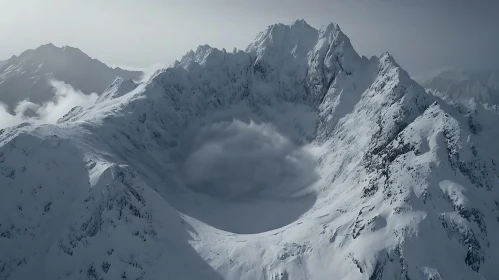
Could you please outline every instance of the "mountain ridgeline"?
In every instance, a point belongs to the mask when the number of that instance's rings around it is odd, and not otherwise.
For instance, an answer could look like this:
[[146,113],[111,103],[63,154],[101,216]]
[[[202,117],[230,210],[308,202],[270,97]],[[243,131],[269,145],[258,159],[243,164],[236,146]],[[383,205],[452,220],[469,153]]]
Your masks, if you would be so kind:
[[496,279],[499,256],[499,211],[498,170],[499,152],[492,141],[499,133],[497,113],[482,104],[466,110],[426,91],[403,70],[388,53],[370,58],[359,56],[337,24],[330,24],[318,30],[299,19],[290,25],[278,24],[269,26],[243,51],[228,52],[205,45],[189,52],[170,67],[157,72],[148,81],[137,83],[127,79],[116,79],[92,106],[74,108],[54,125],[22,125],[1,130],[0,139],[0,279],[267,279],[271,280],[350,279],[389,280]]

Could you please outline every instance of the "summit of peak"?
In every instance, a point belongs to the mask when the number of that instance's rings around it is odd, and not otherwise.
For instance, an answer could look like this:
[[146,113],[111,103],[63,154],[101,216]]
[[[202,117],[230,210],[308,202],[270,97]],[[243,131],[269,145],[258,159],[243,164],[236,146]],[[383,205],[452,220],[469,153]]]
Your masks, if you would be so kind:
[[43,54],[45,55],[59,52],[62,49],[56,46],[52,43],[48,43],[46,44],[41,45],[34,49],[29,49],[21,53],[20,57],[28,55],[37,54]]
[[400,67],[398,63],[397,63],[392,55],[388,52],[384,52],[378,59],[380,63],[384,65],[388,65],[396,67]]
[[218,50],[206,44],[204,45],[199,45],[196,49],[195,51],[191,50],[183,56],[181,60],[178,64],[176,63],[177,66],[181,65],[183,67],[189,65],[193,62],[195,62],[199,63],[205,59],[209,54],[213,52],[213,50]]
[[50,42],[49,43],[41,45],[35,49],[33,50],[37,51],[50,50],[58,51],[77,50],[81,52],[81,50],[75,47],[70,46],[68,45],[64,45],[60,47],[57,46]]
[[41,45],[36,49],[59,49],[59,47],[55,46],[53,43],[49,42],[49,43]]
[[202,45],[199,45],[197,48],[195,53],[204,53],[213,49],[210,45],[206,44]]
[[53,59],[54,58],[63,56],[68,57],[72,57],[79,58],[83,57],[85,58],[89,57],[84,52],[77,48],[66,45],[61,47],[56,46],[52,43],[47,43],[40,46],[34,49],[30,49],[25,51],[19,55],[19,58],[26,60],[40,60],[44,61]]
[[349,38],[342,31],[340,27],[337,23],[332,22],[328,24],[321,27],[318,32],[319,32],[319,37],[326,37],[339,38],[343,38],[343,40],[345,40],[349,41]]
[[318,37],[318,30],[311,26],[304,20],[300,19],[293,22],[292,24],[288,25],[281,23],[271,25],[267,27],[265,31],[259,33],[255,40],[250,44],[246,50],[249,52],[256,51],[265,47],[278,45],[282,46],[287,45],[299,46],[300,49],[308,50],[314,44]]
[[289,26],[292,28],[305,28],[315,30],[317,33],[317,30],[306,22],[304,19],[297,19]]
[[298,19],[294,21],[293,21],[292,25],[308,25],[308,23],[303,19]]
[[328,24],[323,26],[322,30],[329,31],[334,30],[341,31],[339,24],[332,22],[331,22]]
[[388,52],[384,52],[380,57],[380,61],[395,62],[395,60],[392,55]]
[[318,30],[310,25],[303,19],[297,19],[290,24],[278,23],[270,25],[268,27],[265,33],[272,32],[278,32],[278,30],[305,30],[309,32],[316,33],[318,32]]

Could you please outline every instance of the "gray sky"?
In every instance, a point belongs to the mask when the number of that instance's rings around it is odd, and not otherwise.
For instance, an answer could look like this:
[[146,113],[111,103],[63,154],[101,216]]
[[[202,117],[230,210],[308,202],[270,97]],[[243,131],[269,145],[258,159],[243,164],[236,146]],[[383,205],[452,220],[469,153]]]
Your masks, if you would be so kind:
[[414,75],[421,75],[429,71],[448,67],[473,68],[499,68],[499,1],[492,0],[267,0],[61,0],[0,0],[0,61],[29,48],[35,48],[39,45],[51,42],[58,46],[69,45],[79,48],[91,56],[111,65],[146,67],[156,63],[169,64],[200,44],[205,44],[230,50],[234,47],[245,48],[259,32],[264,30],[269,24],[280,22],[289,23],[296,19],[302,18],[316,28],[331,22],[336,22],[350,38],[357,51],[365,56],[378,55],[388,50],[404,68]]

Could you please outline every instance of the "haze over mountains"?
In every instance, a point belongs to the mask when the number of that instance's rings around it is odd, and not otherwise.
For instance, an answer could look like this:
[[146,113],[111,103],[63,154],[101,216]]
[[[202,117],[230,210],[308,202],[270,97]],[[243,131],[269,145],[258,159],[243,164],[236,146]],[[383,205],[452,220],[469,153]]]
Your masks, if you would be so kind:
[[429,78],[421,80],[422,85],[440,95],[447,100],[462,103],[468,103],[473,100],[478,103],[492,105],[499,105],[499,71],[483,70],[445,70]]
[[[273,24],[258,35],[245,51],[228,52],[204,45],[188,53],[169,68],[163,69],[141,84],[126,78],[111,78],[118,70],[108,71],[111,80],[91,103],[74,107],[55,124],[22,124],[0,130],[0,279],[267,279],[271,280],[350,279],[388,280],[495,279],[499,260],[499,169],[499,152],[493,139],[499,136],[498,113],[478,98],[473,107],[459,106],[450,90],[446,99],[413,81],[388,52],[372,58],[360,56],[337,24],[332,23],[317,30],[301,19],[290,24]],[[59,78],[76,89],[100,87],[100,80],[85,71],[98,66],[76,68],[76,62],[63,73],[74,80]],[[448,90],[450,82],[436,80],[424,86]],[[19,81],[24,74],[8,75],[4,82]]]
[[46,44],[32,50],[26,50],[18,56],[14,56],[6,61],[0,62],[0,102],[4,103],[12,114],[16,107],[23,101],[27,101],[39,105],[50,101],[56,96],[54,87],[50,81],[59,81],[70,85],[75,89],[87,95],[94,93],[101,94],[116,77],[121,77],[125,79],[140,79],[142,72],[136,71],[129,71],[118,68],[110,68],[100,61],[91,58],[80,50],[69,46],[57,47],[52,44]]

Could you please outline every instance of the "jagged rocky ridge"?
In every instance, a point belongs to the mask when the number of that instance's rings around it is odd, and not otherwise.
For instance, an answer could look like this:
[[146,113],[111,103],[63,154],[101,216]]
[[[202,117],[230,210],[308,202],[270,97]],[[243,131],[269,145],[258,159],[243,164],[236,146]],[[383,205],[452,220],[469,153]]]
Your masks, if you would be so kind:
[[75,108],[55,125],[22,125],[2,130],[0,138],[0,208],[0,279],[109,279],[482,279],[495,279],[498,256],[499,205],[496,162],[499,155],[490,139],[497,133],[494,124],[498,114],[482,106],[472,115],[429,94],[408,76],[389,54],[371,58],[360,57],[335,23],[316,30],[303,21],[296,21],[292,25],[274,24],[259,35],[246,51],[231,53],[204,45],[188,53],[171,67],[160,71],[143,84],[117,79],[90,108]]
[[85,94],[98,93],[102,93],[113,80],[118,77],[125,79],[132,79],[139,80],[143,73],[139,71],[130,71],[119,68],[112,68],[97,60],[90,57],[78,49],[69,46],[57,47],[50,43],[34,49],[26,50],[18,56],[13,56],[9,60],[0,62],[0,102],[4,103],[11,112],[15,109],[19,102],[26,100],[36,104],[41,104],[51,100],[54,96],[54,90],[48,80],[56,80],[64,82],[71,85],[76,89],[81,91]]

